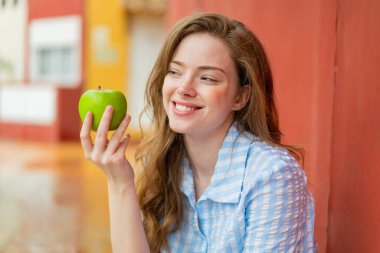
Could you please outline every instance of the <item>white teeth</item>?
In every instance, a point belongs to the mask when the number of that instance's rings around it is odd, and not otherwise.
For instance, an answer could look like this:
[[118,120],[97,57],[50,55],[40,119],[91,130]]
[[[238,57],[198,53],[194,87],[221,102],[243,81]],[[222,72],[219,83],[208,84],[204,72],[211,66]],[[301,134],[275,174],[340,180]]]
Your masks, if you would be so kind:
[[176,104],[175,107],[176,105],[176,109],[183,111],[194,111],[195,109],[194,107],[190,107],[182,105]]

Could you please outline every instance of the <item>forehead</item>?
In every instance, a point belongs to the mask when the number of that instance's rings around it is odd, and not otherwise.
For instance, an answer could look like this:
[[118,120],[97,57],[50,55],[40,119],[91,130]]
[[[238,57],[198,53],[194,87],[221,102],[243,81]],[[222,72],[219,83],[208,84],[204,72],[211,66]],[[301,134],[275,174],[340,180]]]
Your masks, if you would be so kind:
[[180,43],[174,53],[172,60],[183,62],[186,64],[188,64],[214,66],[222,67],[224,69],[234,68],[234,62],[230,54],[230,50],[226,45],[221,39],[206,33],[195,33],[197,34],[192,34],[184,38]]

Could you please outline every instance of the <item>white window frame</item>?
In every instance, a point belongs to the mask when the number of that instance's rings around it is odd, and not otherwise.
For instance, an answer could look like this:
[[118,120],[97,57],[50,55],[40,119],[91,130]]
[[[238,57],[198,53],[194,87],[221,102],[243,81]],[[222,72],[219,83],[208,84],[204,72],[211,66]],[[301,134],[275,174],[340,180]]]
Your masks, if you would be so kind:
[[[80,16],[76,15],[70,16],[38,19],[31,21],[29,41],[30,39],[30,76],[32,82],[51,82],[61,86],[67,86],[71,87],[80,85],[82,73],[82,20]],[[71,70],[69,74],[63,74],[60,69],[54,71],[47,75],[40,74],[41,63],[38,52],[42,50],[54,51],[55,50],[61,50],[64,48],[69,48],[73,53],[72,58],[68,64]]]

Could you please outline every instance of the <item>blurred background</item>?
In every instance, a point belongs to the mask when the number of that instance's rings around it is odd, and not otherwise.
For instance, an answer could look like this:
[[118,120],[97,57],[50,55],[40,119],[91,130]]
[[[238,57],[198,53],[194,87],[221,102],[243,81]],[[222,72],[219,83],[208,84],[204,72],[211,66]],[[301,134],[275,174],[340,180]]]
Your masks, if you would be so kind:
[[[108,223],[108,203],[105,179],[101,172],[84,159],[78,137],[81,124],[77,111],[78,99],[84,90],[98,88],[123,90],[128,100],[128,110],[133,119],[130,131],[134,140],[126,155],[132,159],[139,140],[138,116],[143,107],[145,83],[167,32],[178,19],[195,12],[210,11],[223,13],[241,21],[251,28],[264,44],[272,65],[282,130],[284,134],[284,142],[303,147],[306,151],[304,168],[308,176],[310,188],[315,198],[316,212],[315,234],[321,252],[380,252],[380,116],[379,112],[380,98],[380,0],[318,0],[312,1],[284,0],[80,0],[0,0],[0,253],[41,252],[111,252]],[[144,117],[142,123],[146,126],[150,123]]]

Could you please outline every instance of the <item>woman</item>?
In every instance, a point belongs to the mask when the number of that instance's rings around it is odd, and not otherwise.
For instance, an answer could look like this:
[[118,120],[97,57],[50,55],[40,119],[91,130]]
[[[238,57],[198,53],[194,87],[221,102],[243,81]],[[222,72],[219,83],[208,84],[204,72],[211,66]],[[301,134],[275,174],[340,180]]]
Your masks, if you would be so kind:
[[293,147],[281,144],[277,112],[275,107],[271,72],[263,47],[257,38],[241,23],[219,14],[203,13],[188,17],[179,22],[168,36],[150,76],[146,90],[147,108],[152,114],[153,128],[149,136],[145,136],[135,156],[141,171],[135,188],[133,168],[124,156],[130,137],[121,138],[128,128],[130,117],[128,115],[108,141],[107,134],[109,123],[112,116],[112,108],[108,107],[104,114],[93,145],[90,135],[92,116],[89,112],[81,130],[81,140],[86,157],[103,170],[108,180],[112,246],[115,252],[315,252],[314,231],[314,206],[312,197],[307,188],[306,178],[295,158],[300,159],[299,152]]

